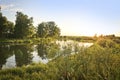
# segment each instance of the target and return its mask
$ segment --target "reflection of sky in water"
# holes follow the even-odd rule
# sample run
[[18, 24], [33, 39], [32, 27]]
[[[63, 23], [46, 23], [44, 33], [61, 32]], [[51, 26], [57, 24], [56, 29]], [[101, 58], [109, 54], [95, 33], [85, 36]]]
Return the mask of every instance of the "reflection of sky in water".
[[42, 62], [43, 63], [47, 63], [48, 61], [48, 59], [47, 58], [43, 59], [40, 57], [39, 57], [37, 52], [35, 50], [33, 53], [32, 51], [33, 57], [32, 61], [37, 63]]
[[78, 44], [80, 46], [88, 47], [92, 45], [93, 45], [93, 43], [89, 43], [85, 42], [86, 43], [82, 42], [79, 42], [75, 41], [77, 42], [70, 40], [66, 40], [68, 41], [56, 41], [56, 44], [59, 44], [61, 48], [61, 50], [63, 46], [67, 46], [68, 44], [72, 44], [74, 46], [73, 44]]
[[7, 59], [5, 64], [3, 65], [2, 69], [9, 68], [17, 67], [16, 66], [15, 55], [13, 55], [11, 56]]
[[[11, 68], [17, 67], [16, 66], [16, 64], [15, 55], [10, 56], [8, 59], [7, 59], [5, 64], [3, 65], [2, 69]], [[48, 62], [48, 59], [47, 58], [41, 59], [43, 58], [39, 57], [37, 52], [35, 51], [32, 52], [33, 57], [32, 62], [39, 63], [39, 62], [46, 63]]]

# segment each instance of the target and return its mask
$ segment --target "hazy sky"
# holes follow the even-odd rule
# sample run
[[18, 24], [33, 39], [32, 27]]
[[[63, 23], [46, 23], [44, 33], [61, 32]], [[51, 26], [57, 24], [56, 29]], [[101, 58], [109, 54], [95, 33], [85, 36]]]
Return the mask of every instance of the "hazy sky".
[[0, 5], [2, 8], [3, 15], [7, 16], [8, 19], [12, 21], [15, 21], [15, 17], [16, 11], [21, 11], [29, 16], [34, 18], [34, 25], [36, 26], [43, 21], [55, 21], [58, 26], [59, 27], [60, 27], [62, 35], [91, 35], [89, 36], [96, 34], [119, 34], [120, 36], [120, 0], [0, 0]]

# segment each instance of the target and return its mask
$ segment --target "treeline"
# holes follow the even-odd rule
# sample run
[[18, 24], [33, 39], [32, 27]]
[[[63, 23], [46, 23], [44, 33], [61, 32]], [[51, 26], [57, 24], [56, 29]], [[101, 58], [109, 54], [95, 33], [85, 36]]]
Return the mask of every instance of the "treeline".
[[25, 14], [24, 14], [21, 12], [16, 12], [16, 19], [15, 24], [7, 19], [7, 17], [2, 15], [2, 12], [0, 12], [0, 36], [1, 40], [3, 37], [3, 39], [5, 38], [9, 39], [13, 38], [18, 39], [33, 38], [38, 38], [38, 37], [42, 38], [53, 37], [51, 38], [56, 38], [60, 36], [60, 30], [55, 23], [56, 22], [51, 21], [47, 22], [43, 22], [39, 24], [37, 24], [39, 25], [35, 27], [33, 24], [33, 17], [29, 17]]
[[102, 35], [96, 36], [98, 35], [90, 36], [60, 36], [60, 39], [68, 40], [72, 40], [82, 42], [95, 42], [99, 40], [100, 39], [109, 39], [119, 44], [120, 42], [120, 37], [116, 36], [113, 34], [109, 35]]
[[82, 42], [94, 42], [95, 41], [93, 37], [87, 36], [61, 36], [61, 39], [68, 40], [72, 40]]

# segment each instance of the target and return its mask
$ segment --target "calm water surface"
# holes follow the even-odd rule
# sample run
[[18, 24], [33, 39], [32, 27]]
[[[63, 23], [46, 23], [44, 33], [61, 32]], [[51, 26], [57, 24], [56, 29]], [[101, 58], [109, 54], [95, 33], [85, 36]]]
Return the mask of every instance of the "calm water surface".
[[41, 43], [32, 45], [32, 44], [13, 45], [1, 44], [0, 47], [0, 69], [13, 68], [18, 66], [19, 67], [23, 66], [24, 65], [29, 65], [29, 64], [34, 62], [36, 63], [43, 62], [41, 63], [46, 63], [50, 60], [57, 56], [59, 52], [60, 53], [63, 49], [64, 50], [66, 46], [69, 47], [71, 46], [71, 51], [75, 52], [74, 51], [74, 45], [77, 44], [79, 46], [83, 46], [88, 47], [92, 45], [92, 43], [88, 43], [76, 42], [76, 43], [70, 40], [68, 41], [60, 41], [45, 43]]

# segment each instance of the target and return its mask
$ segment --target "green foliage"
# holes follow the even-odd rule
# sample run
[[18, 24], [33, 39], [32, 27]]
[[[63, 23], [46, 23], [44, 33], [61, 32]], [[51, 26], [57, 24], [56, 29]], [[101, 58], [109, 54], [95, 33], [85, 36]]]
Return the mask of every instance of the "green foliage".
[[32, 17], [28, 18], [29, 17], [21, 12], [17, 12], [16, 18], [16, 22], [14, 30], [14, 34], [16, 38], [23, 38], [21, 39], [26, 38], [30, 38], [34, 35], [35, 31], [34, 27], [32, 23], [33, 23], [33, 18]]
[[47, 65], [39, 63], [40, 64], [34, 65], [33, 65], [26, 67], [12, 69], [4, 70], [0, 71], [0, 80], [45, 80], [48, 79], [46, 80], [50, 79], [45, 77], [47, 74], [47, 70], [49, 70]]
[[88, 36], [61, 36], [60, 39], [65, 40], [70, 40], [82, 42], [95, 42], [97, 40], [95, 38]]
[[47, 28], [47, 24], [44, 22], [42, 22], [42, 23], [38, 25], [38, 28], [37, 33], [39, 37], [43, 38], [47, 36], [48, 34]]
[[102, 47], [105, 48], [105, 47], [110, 48], [114, 48], [116, 45], [117, 44], [113, 41], [109, 39], [101, 38], [99, 39], [98, 39], [96, 43]]
[[43, 38], [49, 37], [53, 37], [56, 38], [60, 36], [60, 30], [55, 23], [56, 22], [43, 22], [39, 24], [37, 30], [38, 37]]
[[[78, 54], [73, 55], [65, 57], [63, 57], [59, 58], [54, 61], [54, 65], [53, 62], [50, 63], [51, 65], [51, 63], [59, 70], [60, 77], [58, 77], [62, 79], [60, 80], [100, 80], [98, 79], [103, 80], [119, 80], [120, 76], [119, 77], [120, 73], [120, 67], [119, 63], [120, 59], [120, 54], [114, 54], [114, 52], [112, 52], [110, 48], [103, 48], [98, 45], [94, 45], [88, 48], [81, 48], [79, 52], [78, 53]], [[119, 48], [120, 50], [120, 47]]]
[[13, 34], [14, 24], [12, 22], [8, 21], [6, 17], [1, 15], [3, 14], [0, 12], [0, 38], [8, 38], [12, 36]]

